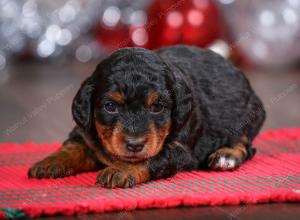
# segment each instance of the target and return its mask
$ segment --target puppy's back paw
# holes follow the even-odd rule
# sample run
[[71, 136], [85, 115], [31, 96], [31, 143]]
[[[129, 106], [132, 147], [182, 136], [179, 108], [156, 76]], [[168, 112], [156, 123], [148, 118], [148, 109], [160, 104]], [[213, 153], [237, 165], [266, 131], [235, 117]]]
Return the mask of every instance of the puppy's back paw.
[[210, 155], [208, 165], [208, 167], [214, 170], [233, 170], [238, 168], [242, 163], [242, 161], [237, 158], [230, 155], [219, 153], [216, 152], [216, 153]]
[[208, 167], [214, 170], [233, 170], [239, 167], [244, 162], [247, 157], [248, 152], [246, 146], [248, 142], [248, 138], [245, 136], [243, 136], [238, 143], [231, 147], [222, 147], [218, 149], [208, 157]]

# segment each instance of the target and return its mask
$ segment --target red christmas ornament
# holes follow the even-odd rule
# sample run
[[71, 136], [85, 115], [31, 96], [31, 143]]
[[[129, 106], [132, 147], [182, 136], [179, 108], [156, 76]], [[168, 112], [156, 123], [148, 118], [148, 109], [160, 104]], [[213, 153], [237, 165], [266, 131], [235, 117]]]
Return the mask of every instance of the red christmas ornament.
[[225, 26], [220, 21], [220, 16], [217, 8], [212, 0], [155, 0], [148, 10], [147, 19], [147, 23], [143, 25], [127, 24], [122, 23], [120, 17], [122, 11], [115, 7], [110, 7], [105, 10], [102, 20], [99, 22], [95, 33], [99, 42], [108, 49], [113, 50], [121, 47], [132, 46], [151, 48], [157, 48], [162, 46], [178, 44], [188, 44], [203, 47], [207, 46], [215, 40], [220, 38], [222, 32], [221, 28]]
[[146, 27], [140, 26], [135, 26], [133, 25], [129, 26], [122, 24], [119, 25], [113, 28], [108, 28], [104, 26], [100, 25], [99, 25], [96, 30], [97, 39], [106, 49], [113, 50], [124, 47], [132, 46], [137, 47], [148, 47], [148, 42], [149, 40], [148, 33], [145, 28]]
[[103, 24], [99, 24], [96, 28], [96, 33], [97, 39], [100, 43], [102, 45], [107, 49], [112, 50], [114, 50], [118, 48], [123, 47], [129, 46], [131, 41], [130, 41], [128, 33], [129, 33], [129, 27], [123, 24], [119, 24], [113, 27], [107, 27]]
[[[104, 10], [102, 18], [97, 25], [95, 33], [98, 41], [107, 49], [112, 50], [123, 47], [130, 46], [134, 46], [147, 47], [149, 38], [148, 37], [148, 33], [145, 28], [145, 23], [146, 17], [144, 13], [139, 12], [139, 16], [136, 15], [135, 20], [128, 22], [128, 21], [124, 23], [121, 18], [123, 13], [122, 10], [114, 6], [110, 6]], [[132, 17], [136, 13], [139, 11], [133, 11], [132, 13]]]
[[145, 28], [149, 35], [149, 48], [155, 48], [168, 45], [179, 44], [179, 43], [195, 45], [203, 47], [211, 43], [220, 37], [222, 32], [219, 12], [212, 0], [163, 0], [165, 1], [156, 0], [150, 8], [148, 15], [148, 22]]

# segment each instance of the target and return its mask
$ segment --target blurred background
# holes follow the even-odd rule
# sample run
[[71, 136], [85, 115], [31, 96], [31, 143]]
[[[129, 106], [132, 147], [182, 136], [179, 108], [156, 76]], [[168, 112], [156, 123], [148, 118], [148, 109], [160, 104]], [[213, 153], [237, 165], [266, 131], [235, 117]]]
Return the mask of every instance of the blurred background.
[[0, 0], [0, 142], [24, 142], [29, 141], [40, 142], [63, 141], [74, 125], [71, 114], [71, 102], [82, 81], [91, 74], [98, 62], [117, 48], [132, 46], [152, 49], [167, 45], [186, 44], [209, 48], [225, 57], [243, 70], [256, 92], [263, 100], [267, 113], [267, 120], [262, 130], [289, 127], [299, 127], [300, 123], [300, 0], [254, 0], [248, 1], [234, 0], [95, 0]]

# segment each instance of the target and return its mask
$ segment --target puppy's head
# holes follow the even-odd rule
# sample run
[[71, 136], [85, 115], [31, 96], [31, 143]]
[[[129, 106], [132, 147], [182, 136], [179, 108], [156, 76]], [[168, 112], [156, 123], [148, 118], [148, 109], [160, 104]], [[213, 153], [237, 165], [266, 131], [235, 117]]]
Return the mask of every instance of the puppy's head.
[[78, 125], [87, 132], [93, 130], [97, 137], [101, 142], [106, 152], [112, 156], [120, 160], [132, 162], [137, 162], [156, 155], [162, 148], [165, 140], [169, 133], [171, 125], [171, 117], [172, 99], [167, 86], [167, 81], [165, 76], [169, 70], [167, 66], [156, 53], [142, 49], [132, 48], [119, 50], [100, 63], [92, 76], [85, 81], [74, 99], [72, 110], [74, 119]]

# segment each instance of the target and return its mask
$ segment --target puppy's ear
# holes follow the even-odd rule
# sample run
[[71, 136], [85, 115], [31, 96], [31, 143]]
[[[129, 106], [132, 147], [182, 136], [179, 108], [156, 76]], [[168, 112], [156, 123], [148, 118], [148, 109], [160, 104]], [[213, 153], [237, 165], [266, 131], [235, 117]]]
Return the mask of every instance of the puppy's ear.
[[92, 123], [93, 100], [94, 96], [95, 86], [95, 80], [94, 73], [93, 75], [86, 79], [82, 84], [79, 90], [75, 96], [73, 100], [72, 107], [72, 112], [73, 118], [78, 126], [84, 130], [84, 131], [88, 131], [91, 129]]
[[172, 133], [173, 139], [183, 143], [185, 142], [187, 133], [189, 133], [191, 125], [194, 123], [193, 118], [194, 116], [192, 111], [194, 107], [195, 103], [193, 99], [192, 90], [190, 83], [181, 78], [176, 72], [173, 72], [169, 82], [170, 91], [172, 98], [173, 102], [172, 115]]

